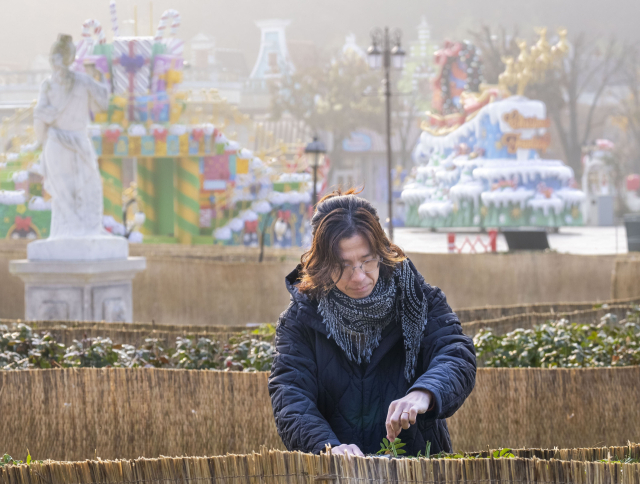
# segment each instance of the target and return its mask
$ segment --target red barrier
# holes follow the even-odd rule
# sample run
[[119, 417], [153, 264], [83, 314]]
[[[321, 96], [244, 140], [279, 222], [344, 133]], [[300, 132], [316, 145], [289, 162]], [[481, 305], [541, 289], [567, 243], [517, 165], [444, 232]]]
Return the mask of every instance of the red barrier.
[[470, 250], [470, 253], [479, 253], [479, 248], [481, 248], [483, 252], [497, 252], [497, 236], [498, 232], [495, 228], [488, 231], [489, 238], [486, 243], [479, 235], [473, 240], [466, 236], [460, 248], [456, 246], [456, 233], [448, 233], [447, 239], [448, 243], [448, 253], [461, 253], [468, 246]]

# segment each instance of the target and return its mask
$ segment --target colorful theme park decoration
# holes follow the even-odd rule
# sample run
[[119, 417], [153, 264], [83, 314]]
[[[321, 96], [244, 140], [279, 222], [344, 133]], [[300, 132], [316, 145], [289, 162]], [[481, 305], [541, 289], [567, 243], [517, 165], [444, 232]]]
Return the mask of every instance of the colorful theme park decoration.
[[[142, 234], [152, 240], [177, 240], [183, 243], [202, 243], [258, 245], [260, 236], [264, 236], [265, 245], [290, 246], [307, 244], [310, 239], [309, 227], [311, 179], [302, 151], [284, 160], [265, 161], [226, 137], [221, 128], [205, 120], [197, 120], [189, 110], [189, 94], [180, 90], [183, 65], [183, 41], [176, 36], [181, 17], [174, 9], [163, 13], [155, 37], [118, 37], [115, 3], [111, 2], [113, 41], [107, 42], [99, 22], [92, 20], [84, 22], [74, 68], [109, 84], [112, 92], [108, 110], [92, 112], [93, 123], [89, 127], [89, 134], [99, 161], [104, 190], [105, 227], [111, 232], [125, 235], [132, 232], [130, 240], [141, 240]], [[51, 217], [49, 197], [43, 190], [38, 146], [34, 144], [18, 148], [0, 160], [0, 237], [46, 237]], [[136, 173], [133, 190], [123, 186], [123, 162], [132, 163]], [[245, 122], [244, 117], [236, 112], [229, 112], [234, 122]], [[134, 219], [141, 223], [140, 233], [131, 230]], [[123, 221], [123, 209], [128, 210], [128, 216]], [[170, 25], [170, 36], [164, 35]], [[130, 213], [133, 205], [136, 213]]]
[[[511, 96], [508, 88], [516, 84], [520, 93], [528, 82], [536, 81], [567, 51], [565, 30], [561, 32], [559, 43], [550, 48], [544, 28], [540, 33], [540, 39], [529, 51], [525, 42], [520, 42], [521, 54], [517, 61], [505, 59], [507, 76], [501, 76], [500, 86], [479, 85], [480, 92], [450, 90], [439, 95], [444, 99], [454, 100], [448, 105], [442, 104], [439, 113], [429, 113], [423, 125], [423, 132], [413, 154], [417, 166], [414, 177], [406, 184], [401, 196], [406, 206], [406, 224], [410, 226], [437, 227], [459, 226], [498, 227], [531, 225], [555, 227], [582, 223], [581, 205], [585, 194], [576, 188], [573, 171], [561, 161], [540, 158], [550, 144], [549, 126], [544, 103], [519, 96]], [[459, 73], [462, 79], [466, 61], [477, 63], [466, 72], [473, 73], [480, 60], [465, 53], [464, 62], [458, 57], [463, 51], [459, 44], [449, 43], [440, 57], [454, 57], [462, 67]], [[441, 78], [447, 62], [441, 64]], [[459, 101], [450, 96], [459, 94]]]
[[463, 43], [446, 41], [444, 47], [434, 53], [435, 64], [440, 69], [433, 82], [433, 96], [432, 105], [433, 109], [445, 115], [459, 112], [462, 107], [459, 96], [466, 91], [476, 92], [480, 86], [481, 80], [482, 65], [475, 46], [467, 41]]

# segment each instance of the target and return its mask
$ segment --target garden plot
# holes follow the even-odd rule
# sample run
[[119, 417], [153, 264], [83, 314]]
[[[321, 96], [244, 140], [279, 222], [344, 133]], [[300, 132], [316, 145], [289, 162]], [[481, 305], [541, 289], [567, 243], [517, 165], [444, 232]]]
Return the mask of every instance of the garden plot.
[[[236, 345], [219, 342], [214, 338], [180, 336], [174, 346], [147, 341], [142, 347], [126, 348], [124, 344], [97, 337], [58, 349], [60, 343], [35, 330], [29, 338], [19, 332], [28, 330], [23, 326], [16, 332], [2, 332], [0, 355], [14, 371], [0, 371], [0, 413], [3, 417], [0, 450], [22, 458], [28, 448], [34, 456], [62, 460], [81, 460], [99, 456], [104, 459], [150, 457], [165, 455], [221, 455], [229, 452], [247, 454], [266, 446], [283, 449], [276, 431], [267, 386], [268, 371], [271, 361], [273, 328], [258, 329], [258, 334], [245, 333]], [[622, 308], [624, 316], [597, 320], [598, 309], [589, 323], [548, 322], [546, 328], [505, 334], [484, 332], [477, 337], [479, 361], [504, 368], [479, 368], [474, 391], [459, 411], [448, 421], [454, 449], [465, 452], [498, 447], [569, 448], [600, 444], [617, 445], [640, 441], [640, 387], [640, 367], [635, 362], [640, 334], [637, 321], [639, 313], [635, 308]], [[526, 365], [567, 368], [527, 368]], [[211, 369], [215, 371], [194, 371], [189, 369]], [[70, 368], [45, 369], [58, 366]]]

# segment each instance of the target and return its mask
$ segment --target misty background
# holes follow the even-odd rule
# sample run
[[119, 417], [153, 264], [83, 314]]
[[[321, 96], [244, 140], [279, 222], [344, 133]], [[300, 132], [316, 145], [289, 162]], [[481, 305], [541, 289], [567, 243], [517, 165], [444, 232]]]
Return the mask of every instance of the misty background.
[[[253, 21], [268, 18], [292, 19], [287, 31], [288, 40], [311, 41], [323, 50], [335, 49], [343, 45], [346, 34], [353, 33], [361, 45], [368, 45], [369, 32], [373, 27], [386, 25], [402, 29], [406, 38], [413, 37], [420, 18], [426, 16], [434, 39], [450, 38], [460, 40], [466, 38], [469, 29], [476, 29], [482, 24], [510, 28], [517, 26], [528, 33], [534, 26], [565, 27], [571, 33], [582, 32], [605, 37], [613, 35], [622, 40], [640, 41], [640, 3], [636, 0], [539, 0], [535, 1], [515, 0], [324, 0], [156, 0], [152, 1], [154, 20], [149, 22], [150, 1], [140, 0], [119, 0], [117, 4], [119, 21], [133, 18], [135, 5], [138, 12], [139, 35], [149, 35], [151, 25], [155, 31], [161, 13], [169, 8], [178, 9], [182, 17], [182, 26], [178, 34], [186, 41], [201, 32], [214, 38], [217, 47], [242, 49], [248, 64], [252, 65], [258, 53], [261, 33]], [[58, 33], [71, 34], [77, 41], [84, 19], [93, 18], [100, 20], [110, 40], [108, 0], [2, 0], [2, 14], [0, 18], [0, 68], [26, 69], [38, 54], [46, 54]]]

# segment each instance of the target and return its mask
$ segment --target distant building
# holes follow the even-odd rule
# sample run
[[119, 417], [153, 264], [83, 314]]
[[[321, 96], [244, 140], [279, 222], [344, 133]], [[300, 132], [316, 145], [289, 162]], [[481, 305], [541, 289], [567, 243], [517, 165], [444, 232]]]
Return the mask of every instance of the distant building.
[[272, 19], [268, 20], [257, 21], [256, 24], [261, 30], [261, 44], [257, 60], [250, 75], [250, 82], [252, 86], [261, 87], [266, 88], [266, 80], [277, 78], [293, 73], [295, 69], [289, 55], [285, 32], [286, 27], [290, 24], [291, 20]]
[[246, 111], [254, 113], [267, 112], [270, 106], [269, 82], [293, 73], [295, 68], [290, 56], [285, 31], [286, 27], [290, 24], [291, 20], [271, 19], [254, 22], [261, 31], [261, 42], [258, 56], [245, 87], [242, 99], [241, 108]]
[[342, 48], [342, 55], [345, 57], [351, 53], [365, 60], [366, 60], [366, 53], [356, 42], [356, 38], [355, 34], [350, 34], [346, 36], [345, 43]]

